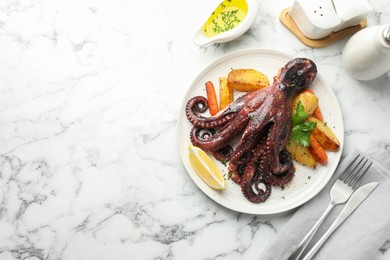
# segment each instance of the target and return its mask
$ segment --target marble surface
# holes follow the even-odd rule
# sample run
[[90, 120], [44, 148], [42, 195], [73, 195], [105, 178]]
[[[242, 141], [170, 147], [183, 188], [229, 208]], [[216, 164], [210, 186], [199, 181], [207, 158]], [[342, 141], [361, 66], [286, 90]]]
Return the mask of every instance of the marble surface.
[[[370, 82], [359, 82], [352, 79], [341, 69], [342, 50], [347, 38], [322, 49], [312, 49], [302, 44], [281, 24], [278, 18], [281, 10], [291, 5], [292, 1], [271, 1], [259, 0], [259, 14], [252, 28], [238, 40], [201, 49], [192, 43], [192, 35], [219, 1], [204, 0], [193, 2], [174, 0], [169, 1], [33, 0], [2, 0], [0, 6], [0, 259], [241, 259], [254, 259], [289, 219], [292, 212], [274, 216], [260, 216], [237, 213], [219, 206], [200, 191], [185, 171], [177, 147], [177, 121], [182, 100], [189, 85], [207, 65], [227, 53], [248, 48], [267, 48], [313, 59], [338, 98], [345, 122], [345, 143], [343, 155], [351, 151], [356, 147], [372, 155], [390, 149], [390, 81], [389, 74]], [[371, 0], [374, 11], [368, 18], [368, 26], [390, 23], [390, 3], [386, 0]], [[390, 259], [389, 243], [376, 253], [376, 259]]]

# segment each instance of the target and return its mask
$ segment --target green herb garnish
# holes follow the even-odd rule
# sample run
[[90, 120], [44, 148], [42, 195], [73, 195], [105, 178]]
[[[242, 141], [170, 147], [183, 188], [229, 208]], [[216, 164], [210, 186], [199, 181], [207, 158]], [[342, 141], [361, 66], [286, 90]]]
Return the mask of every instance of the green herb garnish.
[[306, 147], [310, 146], [310, 137], [311, 131], [315, 129], [317, 123], [309, 121], [306, 121], [309, 115], [304, 111], [304, 106], [303, 106], [301, 101], [299, 101], [296, 108], [296, 113], [292, 116], [291, 121], [292, 119], [292, 125], [291, 138], [300, 145]]
[[[224, 11], [220, 13], [222, 21], [223, 21], [223, 26], [220, 25], [217, 21], [218, 16], [214, 19], [212, 20], [213, 26], [214, 24], [213, 31], [216, 33], [220, 33], [225, 32], [232, 29], [240, 23], [241, 21], [237, 15], [238, 9], [234, 10], [228, 11]], [[226, 6], [222, 6], [223, 10], [225, 7]]]

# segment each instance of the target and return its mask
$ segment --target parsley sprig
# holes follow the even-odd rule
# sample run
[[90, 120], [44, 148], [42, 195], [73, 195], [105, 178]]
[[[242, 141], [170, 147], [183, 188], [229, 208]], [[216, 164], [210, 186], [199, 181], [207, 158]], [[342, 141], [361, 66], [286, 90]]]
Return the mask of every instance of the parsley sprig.
[[316, 122], [306, 121], [309, 115], [304, 111], [304, 107], [301, 101], [299, 101], [296, 108], [296, 113], [292, 115], [291, 121], [292, 119], [292, 127], [291, 138], [296, 142], [302, 146], [306, 147], [310, 146], [310, 137], [311, 131], [315, 129], [316, 127]]

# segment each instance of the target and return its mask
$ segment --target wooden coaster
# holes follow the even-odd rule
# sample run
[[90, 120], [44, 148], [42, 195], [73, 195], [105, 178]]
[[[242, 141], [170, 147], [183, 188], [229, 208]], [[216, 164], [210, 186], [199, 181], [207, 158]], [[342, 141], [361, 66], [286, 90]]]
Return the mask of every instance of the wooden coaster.
[[290, 17], [289, 13], [290, 7], [283, 10], [280, 15], [280, 20], [284, 26], [290, 30], [301, 42], [310, 47], [315, 48], [319, 48], [324, 47], [348, 35], [353, 34], [366, 27], [367, 23], [367, 19], [362, 20], [362, 22], [358, 25], [346, 28], [340, 31], [331, 33], [327, 36], [323, 38], [319, 39], [311, 39], [304, 36], [297, 26], [293, 19]]

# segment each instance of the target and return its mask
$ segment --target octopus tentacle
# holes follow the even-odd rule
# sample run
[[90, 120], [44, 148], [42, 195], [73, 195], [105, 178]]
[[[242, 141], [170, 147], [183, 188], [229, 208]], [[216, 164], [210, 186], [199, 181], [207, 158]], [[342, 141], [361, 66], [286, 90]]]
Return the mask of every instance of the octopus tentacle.
[[[261, 122], [261, 126], [253, 127], [253, 120], [248, 124], [245, 131], [243, 135], [247, 135], [246, 137], [241, 139], [237, 146], [235, 151], [232, 156], [229, 166], [229, 173], [231, 174], [233, 182], [240, 183], [241, 181], [241, 177], [242, 173], [238, 170], [246, 164], [249, 159], [252, 159], [253, 155], [251, 151], [259, 144], [259, 140], [264, 136], [266, 136], [270, 125], [268, 118], [263, 118], [265, 119]], [[260, 155], [256, 156], [259, 157]]]
[[[241, 109], [227, 125], [220, 130], [214, 135], [210, 138], [206, 140], [202, 140], [198, 138], [195, 134], [196, 131], [192, 130], [190, 136], [191, 141], [194, 145], [199, 147], [207, 151], [214, 151], [219, 149], [224, 146], [231, 140], [246, 129], [248, 123], [256, 117], [260, 117], [260, 112], [254, 111], [259, 107], [255, 106], [246, 106]], [[258, 121], [254, 121], [255, 126], [251, 128], [257, 128]], [[243, 137], [241, 139], [245, 141], [246, 137]], [[259, 100], [258, 105], [263, 103]], [[260, 108], [265, 107], [264, 105]], [[260, 99], [256, 96], [254, 97]], [[266, 109], [260, 110], [262, 111]]]
[[262, 106], [253, 112], [248, 114], [248, 117], [251, 118], [246, 127], [242, 135], [242, 137], [237, 145], [235, 152], [232, 157], [232, 160], [236, 160], [240, 158], [242, 154], [250, 149], [254, 148], [256, 143], [258, 142], [257, 138], [259, 134], [263, 132], [265, 133], [264, 128], [266, 127], [270, 120], [269, 114], [270, 104], [269, 102], [265, 102]]
[[207, 129], [218, 127], [224, 125], [230, 121], [234, 117], [234, 113], [226, 113], [222, 115], [214, 117], [205, 117], [199, 114], [205, 112], [208, 107], [208, 103], [207, 99], [201, 96], [197, 96], [190, 99], [187, 103], [185, 109], [186, 115], [188, 119], [194, 126], [202, 128]]
[[[293, 160], [288, 160], [282, 161], [280, 158], [280, 154], [285, 145], [287, 141], [287, 138], [280, 139], [281, 133], [279, 129], [278, 124], [273, 124], [270, 129], [269, 132], [266, 143], [267, 143], [267, 150], [269, 151], [270, 161], [270, 171], [275, 175], [281, 175], [287, 171], [291, 167], [292, 161]], [[286, 128], [290, 129], [287, 125]]]
[[259, 168], [262, 175], [265, 180], [270, 184], [274, 186], [283, 186], [290, 182], [294, 175], [295, 169], [292, 160], [291, 154], [287, 152], [284, 148], [280, 150], [275, 155], [275, 149], [274, 144], [272, 137], [276, 128], [276, 124], [271, 126], [271, 127], [265, 140], [260, 148], [256, 150], [255, 156], [259, 156], [263, 154], [259, 161]]
[[[259, 143], [253, 151], [252, 157], [249, 164], [246, 167], [240, 183], [241, 189], [244, 195], [249, 201], [253, 202], [258, 203], [262, 202], [269, 197], [272, 189], [271, 184], [263, 177], [262, 172], [267, 165], [268, 161], [267, 159], [266, 142], [266, 135], [262, 135], [259, 140], [258, 138]], [[258, 186], [262, 184], [264, 186], [261, 188]]]
[[199, 138], [196, 134], [199, 128], [194, 127], [190, 133], [190, 139], [193, 145], [201, 148], [206, 151], [215, 151], [223, 147], [233, 139], [241, 132], [243, 131], [249, 120], [244, 118], [240, 123], [232, 123], [226, 128], [222, 132], [218, 132], [211, 137], [205, 140]]
[[258, 95], [258, 93], [254, 92], [250, 92], [244, 95], [239, 97], [226, 107], [221, 114], [223, 115], [224, 114], [236, 113], [240, 111], [243, 107], [247, 105], [247, 104], [250, 100]]
[[[289, 183], [293, 177], [295, 173], [295, 169], [293, 164], [291, 163], [287, 165], [290, 165], [288, 169], [284, 172], [281, 174], [275, 175], [272, 171], [264, 172], [264, 177], [262, 177], [268, 181], [271, 185], [276, 186], [283, 186]], [[285, 160], [290, 160], [292, 163], [291, 155], [285, 150], [284, 149], [281, 153], [280, 157], [283, 163], [284, 163]]]
[[245, 170], [245, 166], [246, 166], [248, 162], [244, 161], [241, 161], [239, 158], [238, 160], [232, 161], [230, 161], [228, 168], [229, 173], [230, 177], [235, 183], [240, 184], [241, 180], [241, 176], [243, 175], [243, 171]]
[[251, 92], [238, 98], [227, 107], [220, 115], [212, 117], [205, 117], [199, 114], [205, 112], [208, 108], [208, 102], [206, 98], [202, 96], [196, 96], [190, 99], [187, 103], [185, 108], [186, 116], [191, 123], [195, 126], [202, 128], [213, 128], [222, 126], [228, 123], [234, 116], [237, 113], [243, 108], [252, 97], [256, 96], [254, 92]]
[[[257, 165], [256, 161], [251, 161], [246, 167], [244, 175], [242, 176], [242, 180], [240, 184], [243, 195], [250, 201], [256, 203], [264, 202], [270, 195], [272, 190], [271, 185], [258, 174]], [[262, 184], [265, 186], [262, 189], [260, 186], [258, 186]]]
[[212, 153], [215, 158], [216, 159], [220, 161], [225, 162], [230, 161], [231, 158], [234, 152], [234, 150], [231, 145], [227, 145], [221, 148], [216, 151], [213, 151]]
[[[230, 105], [228, 107], [222, 114], [235, 112], [235, 114], [231, 121], [231, 123], [235, 124], [241, 120], [248, 117], [252, 118], [256, 115], [252, 113], [262, 106], [268, 95], [268, 91], [264, 91], [268, 88], [264, 88], [257, 91], [251, 92], [245, 95], [238, 98], [237, 101]], [[224, 131], [229, 125], [224, 125], [219, 131]]]
[[[270, 127], [270, 121], [264, 127], [262, 132], [258, 133], [255, 139], [255, 146], [252, 148], [248, 148], [239, 159], [238, 161], [230, 161], [233, 167], [229, 167], [229, 170], [235, 178], [236, 180], [232, 179], [237, 183], [241, 183], [241, 177], [243, 174], [243, 170], [248, 162], [253, 161], [260, 164], [260, 165], [265, 162], [268, 166], [269, 151], [268, 153], [266, 145], [266, 140], [268, 135], [268, 131]], [[237, 168], [234, 168], [234, 165], [238, 165]]]

